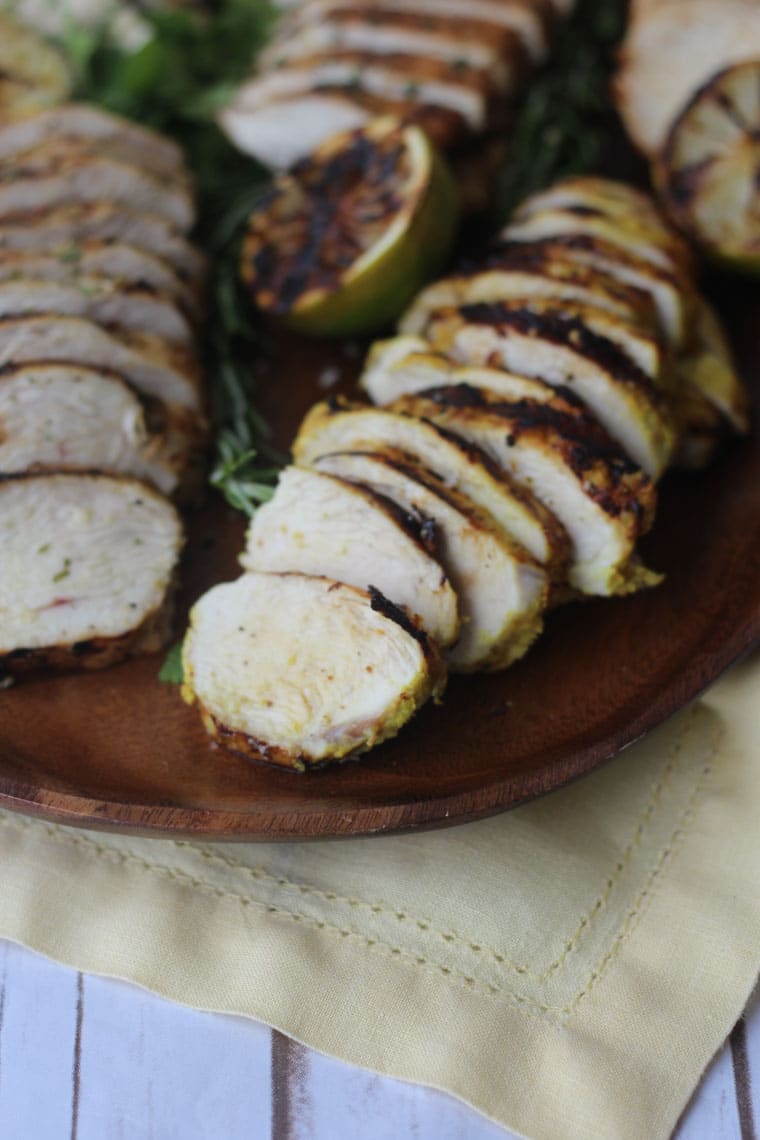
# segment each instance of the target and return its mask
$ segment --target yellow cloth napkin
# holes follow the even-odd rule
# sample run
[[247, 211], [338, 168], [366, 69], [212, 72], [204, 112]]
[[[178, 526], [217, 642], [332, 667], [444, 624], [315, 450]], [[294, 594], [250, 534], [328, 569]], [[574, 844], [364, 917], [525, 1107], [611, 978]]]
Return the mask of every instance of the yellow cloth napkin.
[[757, 751], [760, 658], [737, 668], [708, 695], [591, 777], [501, 817], [440, 832], [321, 844], [207, 845], [117, 837], [54, 826], [8, 813], [0, 815], [3, 888], [0, 894], [0, 933], [80, 969], [127, 978], [182, 1003], [260, 1018], [313, 1047], [380, 1072], [444, 1088], [510, 1128], [536, 1140], [656, 1140], [669, 1135], [699, 1076], [739, 1015], [760, 967], [760, 767]]

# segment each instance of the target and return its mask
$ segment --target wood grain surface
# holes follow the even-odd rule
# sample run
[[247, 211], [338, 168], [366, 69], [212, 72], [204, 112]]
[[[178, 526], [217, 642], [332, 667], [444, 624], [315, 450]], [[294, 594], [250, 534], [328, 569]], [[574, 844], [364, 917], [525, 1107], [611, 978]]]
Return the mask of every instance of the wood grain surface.
[[[177, 1006], [126, 983], [80, 974], [14, 945], [0, 941], [0, 1135], [5, 1140], [257, 1140], [517, 1140], [508, 1132], [444, 1093], [371, 1074], [313, 1052], [258, 1023], [246, 1019], [219, 1016]], [[673, 1140], [758, 1140], [760, 1117], [760, 1001], [756, 994], [741, 1022], [707, 1071], [676, 1129]]]
[[[210, 839], [285, 839], [367, 834], [461, 822], [497, 812], [544, 793], [595, 768], [695, 696], [760, 638], [760, 437], [733, 445], [703, 474], [670, 474], [663, 483], [657, 522], [643, 549], [647, 562], [667, 575], [664, 586], [629, 598], [575, 603], [550, 614], [544, 635], [524, 660], [502, 674], [453, 678], [441, 706], [427, 706], [401, 734], [359, 762], [301, 775], [250, 763], [210, 742], [195, 711], [182, 704], [177, 687], [157, 682], [161, 657], [138, 659], [103, 672], [36, 679], [0, 693], [0, 804], [63, 822], [156, 835], [195, 835]], [[326, 390], [349, 389], [358, 367], [359, 346], [327, 347], [290, 339], [276, 342], [262, 361], [257, 401], [274, 424], [277, 441], [286, 448], [305, 409]], [[244, 530], [243, 519], [214, 497], [191, 519], [177, 627], [181, 631], [189, 604], [211, 583], [236, 577]], [[744, 372], [758, 397], [760, 291], [726, 286], [721, 298]]]

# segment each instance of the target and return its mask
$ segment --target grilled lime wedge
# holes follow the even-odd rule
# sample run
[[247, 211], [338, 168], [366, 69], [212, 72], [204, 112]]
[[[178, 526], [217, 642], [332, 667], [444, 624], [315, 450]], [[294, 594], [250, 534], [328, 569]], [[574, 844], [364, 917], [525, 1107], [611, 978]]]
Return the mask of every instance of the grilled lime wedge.
[[257, 307], [295, 331], [318, 336], [353, 335], [375, 331], [396, 318], [422, 286], [444, 267], [456, 236], [458, 207], [456, 187], [444, 162], [422, 129], [382, 117], [359, 129], [333, 136], [287, 173], [278, 176], [249, 220], [241, 254], [241, 276]]
[[760, 274], [760, 63], [760, 59], [730, 66], [713, 77], [697, 91], [673, 124], [655, 167], [655, 178], [669, 212], [678, 225], [711, 256], [740, 271]]
[[0, 12], [0, 123], [25, 116], [65, 100], [70, 92], [71, 78], [63, 56], [42, 37], [7, 14]]

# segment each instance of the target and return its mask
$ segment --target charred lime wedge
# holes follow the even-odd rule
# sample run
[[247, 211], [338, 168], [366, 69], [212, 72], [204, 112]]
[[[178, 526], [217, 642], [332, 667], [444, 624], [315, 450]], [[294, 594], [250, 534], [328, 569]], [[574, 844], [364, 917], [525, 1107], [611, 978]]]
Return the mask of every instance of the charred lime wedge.
[[10, 15], [0, 12], [0, 122], [22, 117], [63, 101], [70, 92], [70, 75], [62, 55], [37, 33], [14, 20]]
[[382, 117], [359, 129], [332, 137], [290, 171], [277, 177], [249, 221], [242, 249], [241, 275], [257, 306], [297, 332], [323, 336], [350, 335], [377, 330], [400, 314], [419, 289], [445, 265], [454, 240], [458, 218], [457, 191], [442, 159], [421, 129]]
[[682, 229], [703, 247], [708, 254], [742, 271], [760, 273], [760, 60], [737, 64], [721, 71], [697, 91], [672, 126], [656, 167], [656, 178], [669, 212]]

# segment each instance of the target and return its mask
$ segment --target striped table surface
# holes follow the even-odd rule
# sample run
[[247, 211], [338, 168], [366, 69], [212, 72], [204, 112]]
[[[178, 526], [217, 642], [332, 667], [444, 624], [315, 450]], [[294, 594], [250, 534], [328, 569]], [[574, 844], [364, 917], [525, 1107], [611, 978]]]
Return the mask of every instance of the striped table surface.
[[[204, 1013], [177, 1006], [128, 984], [78, 973], [10, 943], [0, 941], [0, 1137], [4, 1140], [309, 1140], [507, 1140], [512, 1135], [445, 1094], [368, 1073], [312, 1052], [260, 1024], [244, 1019]], [[760, 993], [704, 1077], [677, 1130], [677, 1140], [756, 1140], [755, 1121], [760, 1122]]]

